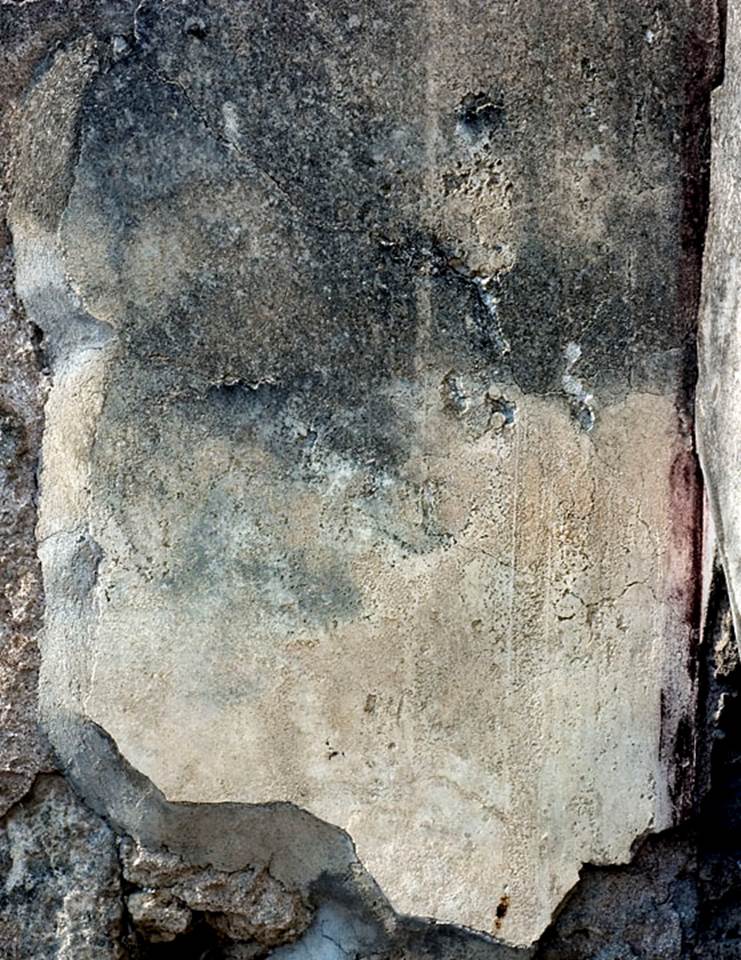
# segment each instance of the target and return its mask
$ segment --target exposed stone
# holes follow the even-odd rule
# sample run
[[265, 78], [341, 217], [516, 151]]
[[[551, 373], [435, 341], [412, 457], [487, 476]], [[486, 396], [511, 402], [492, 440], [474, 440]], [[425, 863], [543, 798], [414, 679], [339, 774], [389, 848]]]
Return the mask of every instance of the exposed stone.
[[739, 309], [741, 273], [738, 251], [741, 234], [741, 192], [738, 188], [741, 148], [741, 7], [736, 0], [728, 0], [725, 66], [722, 85], [713, 94], [712, 192], [703, 270], [703, 300], [700, 318], [698, 345], [699, 374], [697, 392], [698, 437], [719, 554], [727, 575], [737, 638], [741, 643], [741, 498], [739, 494], [741, 467], [741, 321]]
[[135, 928], [147, 938], [158, 941], [171, 939], [188, 929], [192, 911], [203, 914], [207, 923], [227, 940], [254, 941], [263, 946], [272, 946], [298, 938], [310, 921], [310, 912], [299, 896], [287, 891], [270, 876], [266, 869], [252, 869], [230, 872], [194, 866], [173, 854], [148, 850], [128, 838], [121, 843], [123, 876], [127, 882], [145, 890], [129, 895], [128, 902]]
[[174, 897], [157, 889], [130, 893], [126, 899], [126, 906], [135, 930], [147, 941], [155, 942], [167, 942], [186, 932], [190, 926], [192, 917], [191, 911]]
[[121, 882], [114, 835], [107, 825], [84, 806], [59, 776], [40, 776], [32, 792], [3, 819], [0, 831], [0, 946], [4, 960], [119, 960], [124, 959]]
[[694, 844], [679, 836], [668, 835], [644, 844], [628, 868], [619, 868], [613, 871], [597, 868], [583, 868], [579, 883], [552, 928], [543, 938], [536, 956], [540, 960], [632, 960], [649, 957], [653, 960], [673, 960], [690, 957], [697, 920], [697, 892], [693, 878], [696, 868]]
[[2, 764], [0, 771], [0, 813], [5, 813], [26, 794], [39, 771], [54, 767], [47, 746], [37, 727], [36, 714], [39, 656], [35, 639], [27, 635], [15, 633], [5, 637], [0, 648], [0, 727], [2, 731], [0, 738], [0, 756]]
[[726, 575], [717, 569], [710, 585], [705, 635], [707, 654], [704, 659], [703, 710], [700, 716], [701, 734], [699, 814], [697, 825], [698, 845], [698, 922], [696, 956], [702, 960], [737, 960], [741, 955], [741, 784], [741, 649], [735, 642]]
[[53, 767], [48, 747], [37, 726], [38, 678], [40, 658], [34, 633], [40, 627], [42, 590], [34, 530], [36, 515], [36, 459], [41, 433], [41, 411], [45, 396], [45, 382], [39, 370], [30, 329], [13, 293], [13, 261], [11, 251], [0, 243], [0, 443], [0, 731], [0, 816], [27, 792], [38, 772]]
[[46, 379], [42, 371], [44, 360], [40, 346], [41, 332], [29, 323], [15, 295], [13, 253], [6, 224], [7, 188], [6, 177], [12, 160], [11, 142], [21, 131], [14, 124], [19, 104], [33, 73], [55, 43], [79, 30], [81, 15], [87, 16], [91, 25], [101, 20], [100, 4], [74, 0], [52, 12], [48, 2], [0, 7], [0, 160], [6, 173], [0, 189], [0, 402], [0, 728], [0, 814], [4, 813], [28, 791], [38, 772], [54, 768], [46, 741], [37, 726], [37, 694], [39, 657], [35, 637], [40, 624], [43, 594], [34, 533], [36, 517], [36, 469], [42, 425], [42, 409], [46, 396]]

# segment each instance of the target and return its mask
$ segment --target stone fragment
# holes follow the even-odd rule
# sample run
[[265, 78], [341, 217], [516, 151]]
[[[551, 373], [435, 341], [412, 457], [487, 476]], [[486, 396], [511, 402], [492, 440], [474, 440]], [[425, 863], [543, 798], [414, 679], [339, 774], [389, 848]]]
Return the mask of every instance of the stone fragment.
[[311, 913], [298, 895], [288, 892], [264, 870], [250, 869], [231, 872], [195, 866], [170, 853], [149, 850], [126, 837], [121, 843], [120, 850], [124, 878], [128, 883], [144, 889], [129, 896], [128, 901], [134, 924], [145, 937], [154, 941], [171, 939], [188, 928], [192, 912], [204, 915], [205, 921], [226, 940], [257, 942], [266, 948], [297, 938], [309, 923]]
[[610, 872], [588, 867], [582, 871], [579, 885], [568, 899], [552, 928], [544, 936], [539, 945], [537, 960], [594, 960], [598, 957], [613, 960], [674, 960], [695, 955], [690, 952], [698, 917], [697, 893], [690, 875], [696, 866], [694, 845], [680, 835], [648, 840], [640, 849], [629, 866]]
[[60, 776], [39, 776], [31, 793], [8, 813], [0, 825], [0, 949], [5, 960], [124, 960], [121, 881], [114, 836], [106, 824], [84, 807]]
[[152, 890], [134, 892], [126, 897], [126, 906], [135, 930], [148, 942], [168, 942], [187, 931], [191, 922], [192, 912], [171, 895]]
[[741, 142], [739, 123], [741, 116], [741, 8], [736, 0], [728, 0], [727, 11], [725, 62], [721, 86], [713, 93], [711, 198], [703, 267], [703, 298], [699, 324], [697, 406], [698, 440], [719, 554], [726, 573], [733, 612], [737, 642], [741, 643], [741, 309], [741, 263], [738, 258], [739, 240], [741, 236], [741, 192], [738, 188]]
[[38, 678], [40, 659], [36, 638], [41, 618], [42, 586], [35, 541], [36, 500], [37, 488], [35, 472], [37, 451], [40, 440], [46, 387], [33, 346], [30, 328], [13, 291], [13, 253], [0, 242], [0, 424], [0, 732], [0, 816], [27, 792], [39, 771], [53, 767], [47, 743], [37, 724]]

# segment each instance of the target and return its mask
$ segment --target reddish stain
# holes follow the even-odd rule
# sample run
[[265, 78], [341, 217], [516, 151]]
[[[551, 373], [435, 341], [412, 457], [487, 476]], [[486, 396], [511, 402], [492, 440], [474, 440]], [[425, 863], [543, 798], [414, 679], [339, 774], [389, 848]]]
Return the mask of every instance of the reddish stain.
[[500, 931], [504, 919], [507, 913], [510, 903], [510, 897], [505, 893], [501, 898], [495, 912], [495, 921], [494, 926], [496, 931]]
[[670, 470], [671, 549], [668, 600], [677, 606], [682, 622], [691, 634], [691, 646], [688, 664], [693, 681], [696, 671], [696, 645], [700, 624], [701, 608], [702, 540], [704, 503], [701, 475], [698, 460], [694, 449], [684, 448], [676, 455]]
[[696, 742], [694, 707], [698, 669], [698, 648], [701, 624], [703, 521], [704, 502], [700, 470], [694, 447], [684, 438], [680, 438], [679, 447], [670, 468], [670, 549], [665, 594], [667, 617], [665, 622], [666, 646], [669, 656], [679, 657], [691, 685], [691, 695], [688, 701], [675, 695], [671, 682], [665, 684], [661, 694], [661, 726], [660, 753], [668, 773], [670, 799], [674, 810], [674, 821], [678, 822], [691, 813], [694, 801]]

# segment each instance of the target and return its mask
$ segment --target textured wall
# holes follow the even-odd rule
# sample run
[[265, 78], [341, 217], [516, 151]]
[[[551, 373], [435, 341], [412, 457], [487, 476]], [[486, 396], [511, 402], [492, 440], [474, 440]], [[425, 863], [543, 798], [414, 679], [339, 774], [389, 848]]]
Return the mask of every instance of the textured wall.
[[738, 188], [738, 121], [741, 108], [741, 23], [738, 3], [728, 3], [726, 68], [723, 86], [714, 93], [713, 104], [712, 192], [707, 244], [703, 268], [703, 295], [698, 342], [699, 375], [697, 412], [700, 455], [708, 482], [709, 500], [718, 552], [727, 575], [737, 637], [741, 636], [741, 448], [741, 329], [739, 322], [739, 303], [738, 232], [740, 198]]
[[[731, 626], [699, 644], [702, 611], [709, 624], [713, 553], [706, 536], [705, 592], [701, 578], [702, 492], [693, 443], [694, 341], [705, 211], [709, 87], [717, 72], [718, 23], [712, 5], [577, 2], [554, 17], [539, 4], [374, 3], [367, 5], [142, 2], [66, 7], [43, 3], [1, 9], [8, 57], [8, 313], [29, 363], [13, 379], [35, 434], [7, 460], [27, 471], [17, 502], [29, 571], [10, 572], [11, 611], [25, 610], [24, 697], [6, 697], [20, 719], [12, 804], [52, 761], [33, 723], [37, 663], [32, 638], [41, 610], [31, 531], [40, 403], [45, 400], [37, 535], [44, 585], [40, 691], [42, 727], [80, 802], [57, 775], [38, 778], [0, 862], [15, 863], [26, 840], [70, 817], [99, 869], [101, 916], [79, 911], [112, 956], [145, 956], [144, 942], [251, 957], [298, 937], [319, 909], [308, 935], [276, 956], [456, 952], [525, 956], [546, 928], [543, 956], [579, 956], [573, 934], [635, 883], [644, 891], [602, 940], [652, 916], [627, 956], [674, 956], [696, 937], [698, 884], [699, 842], [682, 827], [646, 851], [612, 887], [579, 872], [583, 864], [626, 864], [639, 838], [686, 822], [709, 787], [708, 702], [729, 696], [735, 668], [719, 654]], [[443, 933], [398, 914], [463, 925], [524, 949]], [[74, 852], [62, 888], [79, 887], [84, 853]], [[549, 928], [554, 913], [577, 882], [581, 891]], [[38, 902], [66, 917], [54, 890]], [[25, 900], [9, 886], [6, 913]], [[102, 863], [119, 846], [109, 881]], [[713, 264], [726, 255], [716, 232]]]

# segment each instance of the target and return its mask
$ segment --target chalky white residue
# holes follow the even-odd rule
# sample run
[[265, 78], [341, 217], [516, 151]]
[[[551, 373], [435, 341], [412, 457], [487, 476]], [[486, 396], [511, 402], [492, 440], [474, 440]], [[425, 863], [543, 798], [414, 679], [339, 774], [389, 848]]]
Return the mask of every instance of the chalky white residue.
[[498, 315], [498, 299], [493, 291], [495, 280], [494, 276], [473, 276], [473, 281], [478, 289], [480, 298], [486, 309], [492, 322], [494, 331], [494, 342], [501, 355], [507, 355], [510, 351], [510, 345], [503, 332]]
[[577, 419], [584, 430], [589, 431], [593, 428], [595, 419], [592, 407], [593, 394], [585, 389], [581, 381], [573, 374], [572, 369], [581, 357], [582, 351], [580, 345], [574, 342], [569, 342], [564, 349], [564, 355], [566, 362], [566, 369], [561, 379], [563, 390], [571, 400]]

